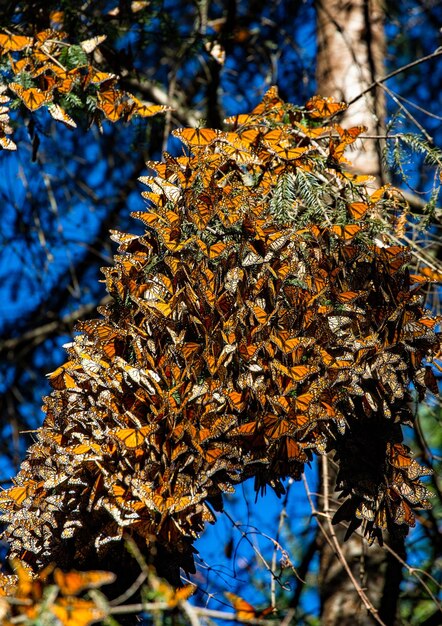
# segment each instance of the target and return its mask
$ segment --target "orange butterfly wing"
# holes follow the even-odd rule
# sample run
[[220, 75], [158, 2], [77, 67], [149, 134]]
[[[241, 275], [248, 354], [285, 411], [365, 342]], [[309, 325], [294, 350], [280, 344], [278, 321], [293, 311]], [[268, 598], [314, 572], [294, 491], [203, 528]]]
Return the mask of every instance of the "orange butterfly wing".
[[9, 52], [19, 51], [33, 44], [33, 38], [24, 36], [6, 34], [2, 33], [0, 35], [0, 48], [2, 48], [2, 54]]
[[230, 592], [224, 592], [224, 594], [231, 603], [236, 613], [236, 617], [240, 620], [247, 620], [264, 617], [274, 611], [274, 607], [270, 606], [262, 610], [258, 610], [245, 600], [239, 596]]
[[87, 571], [83, 572], [74, 570], [66, 573], [62, 572], [59, 568], [54, 571], [54, 580], [63, 595], [76, 595], [86, 589], [97, 588], [105, 584], [110, 584], [115, 580], [116, 576], [114, 573], [102, 571]]
[[173, 131], [172, 134], [180, 139], [189, 146], [194, 147], [204, 147], [211, 144], [221, 136], [221, 132], [218, 130], [202, 128], [181, 128]]

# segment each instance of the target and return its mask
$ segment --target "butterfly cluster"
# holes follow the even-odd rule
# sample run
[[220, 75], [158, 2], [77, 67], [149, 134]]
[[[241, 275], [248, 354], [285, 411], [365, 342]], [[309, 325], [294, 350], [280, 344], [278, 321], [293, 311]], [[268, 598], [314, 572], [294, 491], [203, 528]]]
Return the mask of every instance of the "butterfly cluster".
[[86, 108], [93, 111], [92, 120], [99, 124], [105, 119], [115, 122], [121, 119], [127, 121], [134, 116], [150, 117], [170, 109], [166, 106], [144, 103], [130, 93], [118, 88], [116, 75], [101, 71], [92, 65], [90, 56], [107, 37], [103, 36], [86, 40], [77, 45], [68, 44], [67, 34], [59, 30], [47, 29], [31, 37], [4, 33], [0, 33], [0, 54], [8, 59], [8, 64], [4, 66], [3, 86], [0, 95], [0, 149], [15, 150], [16, 145], [9, 136], [12, 132], [9, 116], [9, 104], [11, 97], [6, 93], [7, 89], [19, 99], [29, 111], [34, 112], [45, 106], [52, 118], [72, 128], [76, 128], [76, 122], [64, 109]]
[[[0, 609], [3, 626], [11, 626], [18, 621], [40, 620], [42, 615], [54, 622], [68, 626], [86, 626], [106, 617], [106, 611], [96, 605], [94, 601], [82, 597], [83, 593], [90, 589], [96, 589], [113, 582], [116, 578], [114, 573], [102, 571], [94, 571], [82, 572], [73, 570], [66, 573], [51, 565], [45, 568], [37, 576], [23, 563], [17, 560], [13, 563], [15, 575], [7, 575], [0, 572]], [[48, 595], [47, 590], [50, 585], [52, 594]]]
[[[173, 132], [185, 145], [184, 155], [147, 163], [153, 174], [141, 180], [148, 185], [146, 210], [133, 215], [147, 227], [141, 236], [113, 231], [112, 238], [120, 244], [114, 266], [103, 269], [112, 303], [100, 309], [102, 318], [78, 324], [79, 335], [67, 347], [69, 360], [49, 376], [54, 390], [45, 400], [46, 419], [11, 488], [0, 494], [10, 551], [37, 570], [54, 561], [61, 567], [97, 562], [125, 535], [133, 538], [145, 553], [160, 547], [164, 560], [193, 571], [193, 541], [222, 507], [222, 495], [253, 475], [257, 492], [269, 486], [283, 494], [282, 480], [288, 476], [298, 479], [313, 455], [334, 451], [344, 502], [335, 520], [349, 520], [351, 531], [360, 526], [370, 540], [382, 538], [382, 531], [414, 525], [414, 507], [429, 507], [428, 492], [419, 479], [430, 471], [418, 464], [402, 441], [401, 425], [413, 423], [409, 387], [412, 382], [420, 396], [438, 387], [428, 360], [439, 354], [438, 319], [423, 307], [423, 289], [441, 277], [427, 269], [412, 275], [409, 270], [410, 253], [406, 246], [390, 245], [387, 234], [379, 234], [378, 216], [397, 209], [397, 194], [386, 187], [369, 194], [365, 178], [347, 172], [344, 151], [365, 130], [361, 127], [344, 130], [336, 123], [321, 124], [344, 106], [316, 96], [303, 110], [283, 102], [273, 87], [251, 113], [227, 119], [233, 130], [184, 129]], [[305, 193], [305, 181], [317, 181], [318, 193]]]

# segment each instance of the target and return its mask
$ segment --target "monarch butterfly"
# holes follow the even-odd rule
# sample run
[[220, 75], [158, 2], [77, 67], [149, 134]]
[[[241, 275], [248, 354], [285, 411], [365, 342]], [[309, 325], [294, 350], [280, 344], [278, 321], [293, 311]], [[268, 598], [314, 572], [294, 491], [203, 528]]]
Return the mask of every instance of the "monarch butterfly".
[[260, 130], [255, 128], [256, 129], [247, 129], [240, 131], [239, 136], [242, 143], [248, 146], [255, 144], [258, 138], [261, 137], [262, 133]]
[[257, 305], [248, 302], [247, 304], [248, 304], [254, 315], [256, 319], [260, 325], [264, 325], [268, 322], [269, 316], [263, 308]]
[[35, 38], [37, 43], [37, 47], [42, 47], [44, 43], [46, 43], [49, 39], [53, 38], [59, 41], [66, 38], [66, 33], [60, 32], [55, 31], [51, 29], [46, 29], [36, 34]]
[[423, 475], [428, 475], [432, 473], [431, 469], [419, 465], [415, 460], [410, 457], [410, 449], [403, 444], [395, 443], [397, 444], [389, 444], [389, 461], [392, 466], [402, 470], [405, 470], [410, 480], [414, 480]]
[[222, 242], [218, 242], [210, 246], [204, 243], [201, 239], [197, 239], [196, 242], [199, 247], [203, 252], [205, 256], [212, 260], [217, 258], [230, 246], [226, 243]]
[[404, 498], [413, 505], [419, 505], [422, 499], [429, 496], [428, 490], [420, 484], [416, 484], [407, 480], [401, 472], [396, 472], [393, 477], [393, 479], [390, 483], [391, 488], [399, 497]]
[[10, 62], [11, 68], [15, 75], [19, 74], [26, 71], [31, 72], [33, 66], [29, 57], [25, 57], [13, 62], [11, 57]]
[[354, 202], [349, 204], [348, 209], [350, 216], [354, 219], [360, 219], [364, 217], [367, 212], [369, 208], [369, 204], [362, 202]]
[[285, 160], [290, 160], [298, 158], [307, 151], [311, 149], [309, 146], [303, 147], [294, 147], [289, 145], [291, 138], [287, 133], [281, 130], [274, 130], [267, 133], [263, 138], [263, 143], [269, 147], [271, 151], [272, 151]]
[[129, 511], [139, 511], [145, 509], [145, 505], [139, 499], [135, 497], [132, 493], [127, 487], [120, 485], [114, 484], [112, 487], [112, 492], [119, 507]]
[[195, 129], [193, 128], [181, 128], [173, 130], [172, 134], [180, 139], [189, 146], [194, 147], [204, 147], [212, 144], [215, 140], [219, 139], [222, 135], [221, 131], [212, 129], [200, 128]]
[[307, 348], [311, 346], [316, 341], [312, 338], [304, 337], [290, 337], [290, 333], [287, 331], [281, 331], [277, 334], [272, 333], [270, 336], [270, 339], [280, 350], [286, 354], [288, 354], [294, 351], [300, 347]]
[[159, 105], [151, 104], [147, 105], [131, 94], [128, 94], [132, 103], [129, 103], [129, 109], [127, 119], [129, 120], [135, 115], [142, 117], [150, 117], [162, 112], [165, 112], [171, 110], [171, 107], [163, 105]]
[[237, 411], [241, 411], [244, 409], [245, 405], [245, 401], [244, 401], [242, 393], [232, 390], [227, 393], [227, 397], [230, 405], [232, 409]]
[[272, 367], [280, 371], [294, 381], [299, 382], [303, 381], [310, 376], [318, 372], [319, 370], [318, 366], [312, 365], [306, 366], [302, 365], [291, 367], [286, 367], [276, 361], [272, 363]]
[[415, 527], [415, 516], [411, 508], [408, 503], [402, 500], [396, 510], [394, 515], [394, 519], [396, 524], [406, 524], [411, 527]]
[[340, 126], [336, 124], [334, 127], [339, 134], [342, 141], [347, 144], [353, 143], [360, 134], [367, 131], [367, 127], [362, 125], [345, 129]]
[[306, 107], [310, 117], [315, 118], [324, 118], [331, 117], [338, 113], [347, 109], [347, 104], [343, 102], [336, 102], [332, 97], [326, 97], [326, 98], [316, 95], [307, 102]]
[[224, 122], [229, 125], [233, 125], [236, 129], [239, 126], [244, 126], [249, 127], [254, 125], [258, 126], [261, 122], [259, 115], [249, 114], [238, 114], [240, 115], [235, 115], [224, 119]]
[[33, 88], [26, 89], [17, 83], [11, 82], [8, 86], [23, 102], [29, 110], [34, 111], [53, 100], [53, 96], [51, 92], [44, 92], [37, 88], [31, 87]]
[[276, 110], [282, 109], [284, 102], [279, 98], [277, 86], [271, 86], [265, 94], [264, 93], [263, 100], [253, 109], [252, 114], [255, 115], [260, 115], [274, 108], [278, 109]]
[[20, 51], [27, 47], [32, 45], [35, 40], [31, 37], [16, 35], [1, 33], [0, 36], [0, 48], [2, 48], [2, 55], [8, 52]]
[[172, 228], [164, 227], [157, 225], [157, 231], [160, 233], [163, 243], [167, 249], [173, 252], [178, 252], [184, 248], [187, 247], [190, 242], [193, 241], [193, 237], [183, 240], [180, 239], [181, 235], [181, 232], [179, 228]]
[[32, 495], [35, 491], [38, 485], [36, 481], [32, 480], [28, 480], [23, 486], [15, 486], [5, 491], [0, 493], [0, 503], [7, 503], [13, 500], [17, 505], [21, 505], [25, 499]]
[[286, 456], [289, 461], [295, 460], [301, 463], [308, 461], [308, 457], [306, 453], [302, 447], [300, 443], [296, 442], [292, 437], [285, 437], [282, 442], [282, 446], [285, 451]]
[[0, 130], [0, 145], [2, 149], [9, 150], [15, 150], [17, 149], [17, 145], [8, 137]]
[[171, 496], [164, 499], [162, 495], [154, 494], [152, 496], [147, 498], [147, 502], [151, 502], [158, 511], [162, 513], [166, 511], [171, 512], [169, 513], [182, 511], [200, 501], [204, 496], [200, 494], [193, 496], [186, 495], [181, 497]]
[[103, 41], [107, 38], [106, 35], [101, 35], [85, 40], [81, 41], [79, 44], [82, 49], [88, 54], [92, 53]]
[[332, 127], [328, 126], [316, 128], [311, 128], [307, 127], [296, 121], [294, 123], [297, 128], [302, 132], [302, 134], [308, 137], [316, 139], [332, 131]]
[[299, 148], [284, 147], [276, 145], [272, 145], [270, 148], [277, 156], [284, 160], [290, 161], [298, 159], [307, 152], [311, 150], [311, 147], [307, 146], [308, 147], [297, 147]]
[[111, 572], [92, 570], [82, 572], [73, 570], [65, 573], [58, 568], [54, 570], [54, 580], [63, 595], [68, 596], [74, 596], [86, 589], [97, 588], [115, 581], [116, 575]]
[[224, 144], [220, 149], [222, 153], [240, 165], [258, 164], [262, 164], [262, 160], [257, 156], [250, 152], [246, 149], [242, 149], [229, 145]]
[[[109, 121], [115, 122], [122, 118], [126, 111], [126, 105], [122, 103], [121, 104], [117, 104], [106, 102], [101, 102], [99, 99], [97, 103], [97, 108], [101, 110]], [[100, 94], [97, 95], [100, 96]]]
[[343, 304], [347, 304], [353, 302], [364, 294], [364, 292], [360, 291], [357, 292], [353, 291], [345, 291], [347, 292], [342, 292], [337, 294], [336, 297], [337, 301]]
[[242, 598], [230, 592], [224, 592], [224, 594], [231, 603], [235, 611], [236, 616], [239, 620], [243, 620], [258, 619], [266, 616], [275, 611], [275, 608], [271, 606], [264, 608], [266, 609], [258, 610], [249, 603]]
[[106, 617], [106, 611], [96, 606], [95, 602], [78, 598], [71, 598], [58, 598], [47, 610], [55, 616], [60, 622], [66, 626], [87, 626], [93, 622], [101, 620]]
[[[427, 282], [442, 282], [442, 271], [433, 269], [434, 268], [426, 267], [420, 267], [419, 270], [424, 278]], [[414, 279], [414, 274], [413, 277]]]
[[361, 502], [361, 503], [355, 512], [356, 517], [367, 520], [368, 521], [374, 521], [375, 515], [375, 511], [374, 511], [372, 506], [371, 506], [365, 502]]
[[101, 453], [101, 448], [97, 443], [91, 442], [85, 442], [73, 447], [67, 448], [67, 451], [75, 455], [81, 455], [93, 450], [97, 453]]
[[271, 414], [264, 417], [265, 435], [272, 439], [276, 439], [288, 434], [294, 434], [294, 430], [293, 425], [291, 421], [285, 419], [281, 419], [276, 416]]
[[84, 86], [87, 87], [89, 83], [99, 85], [104, 82], [109, 81], [109, 83], [116, 80], [116, 75], [111, 73], [103, 72], [91, 66], [88, 66], [88, 71], [86, 76], [84, 80]]
[[135, 449], [141, 447], [144, 443], [146, 437], [157, 429], [156, 424], [152, 424], [138, 429], [133, 428], [117, 429], [119, 430], [110, 431], [110, 434], [114, 436], [122, 442], [126, 448], [131, 449]]
[[62, 365], [53, 372], [46, 375], [54, 389], [65, 389], [76, 388], [77, 386], [75, 379], [71, 376], [70, 371], [72, 371], [71, 367], [74, 365], [73, 361], [69, 361]]
[[80, 79], [80, 74], [78, 68], [73, 69], [68, 71], [63, 70], [54, 65], [51, 70], [55, 75], [55, 88], [58, 92], [63, 94], [67, 94], [71, 92], [73, 87]]
[[57, 104], [52, 104], [48, 105], [48, 110], [50, 114], [56, 121], [60, 121], [69, 127], [74, 128], [78, 127], [73, 119]]
[[334, 225], [330, 228], [331, 232], [332, 232], [345, 241], [350, 241], [362, 230], [361, 226], [354, 224], [349, 224], [345, 225]]

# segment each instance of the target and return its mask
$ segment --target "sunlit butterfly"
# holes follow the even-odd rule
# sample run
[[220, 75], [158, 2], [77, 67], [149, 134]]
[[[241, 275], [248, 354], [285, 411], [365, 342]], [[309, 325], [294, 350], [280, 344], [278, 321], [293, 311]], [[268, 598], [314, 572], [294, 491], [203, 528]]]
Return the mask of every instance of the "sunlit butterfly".
[[15, 150], [17, 149], [17, 145], [8, 137], [3, 133], [2, 133], [0, 129], [0, 146], [2, 149], [9, 150]]
[[266, 609], [259, 610], [239, 596], [236, 595], [230, 592], [224, 592], [224, 594], [231, 603], [236, 613], [236, 617], [240, 620], [247, 620], [263, 618], [276, 610], [271, 606], [264, 608]]
[[362, 202], [353, 202], [348, 205], [348, 210], [352, 218], [357, 220], [363, 218], [367, 212], [369, 208], [369, 204]]
[[59, 621], [64, 626], [88, 626], [93, 622], [101, 620], [106, 616], [106, 612], [103, 608], [98, 608], [93, 600], [87, 600], [80, 598], [59, 598], [52, 604], [48, 607], [47, 612], [52, 613]]
[[343, 102], [336, 102], [332, 97], [322, 97], [317, 95], [313, 97], [306, 103], [306, 108], [311, 118], [325, 118], [333, 116], [347, 108], [347, 104]]
[[217, 139], [221, 137], [221, 131], [212, 129], [200, 128], [182, 128], [173, 130], [172, 134], [180, 139], [189, 146], [194, 147], [202, 147], [210, 145]]
[[315, 139], [325, 135], [333, 130], [331, 126], [319, 127], [309, 128], [296, 121], [295, 120], [294, 124], [302, 133], [308, 137]]
[[0, 48], [2, 48], [2, 54], [9, 52], [19, 51], [23, 49], [32, 45], [35, 40], [31, 37], [10, 34], [0, 33]]
[[354, 224], [349, 224], [345, 225], [334, 225], [330, 228], [331, 232], [332, 232], [345, 241], [350, 241], [362, 230], [361, 226]]
[[113, 572], [97, 571], [91, 570], [83, 572], [74, 570], [67, 572], [63, 572], [59, 569], [55, 569], [54, 574], [54, 581], [58, 586], [62, 594], [66, 596], [72, 596], [77, 594], [86, 589], [97, 588], [115, 581], [116, 576]]
[[10, 82], [8, 86], [12, 91], [18, 95], [28, 109], [34, 111], [38, 109], [42, 106], [52, 101], [53, 97], [52, 92], [44, 92], [37, 88], [31, 87], [33, 88], [26, 89], [17, 83]]
[[149, 425], [138, 429], [134, 428], [129, 428], [114, 430], [109, 433], [113, 435], [124, 444], [125, 447], [129, 449], [133, 449], [141, 447], [144, 443], [146, 437], [157, 429], [157, 425]]
[[30, 57], [19, 58], [16, 62], [10, 57], [10, 62], [11, 68], [15, 75], [17, 75], [23, 72], [32, 72], [33, 66]]
[[35, 491], [38, 484], [35, 480], [29, 480], [22, 486], [18, 486], [12, 487], [4, 492], [0, 492], [0, 503], [3, 502], [7, 503], [8, 501], [13, 500], [17, 505], [21, 505], [25, 499], [32, 495]]
[[64, 389], [75, 388], [77, 385], [75, 379], [70, 375], [71, 367], [74, 365], [72, 361], [67, 361], [64, 365], [57, 368], [54, 372], [47, 374], [52, 386], [56, 389]]
[[406, 472], [411, 481], [421, 476], [432, 474], [432, 470], [423, 466], [420, 466], [410, 455], [410, 449], [403, 444], [396, 443], [396, 444], [389, 444], [389, 461], [393, 466]]
[[303, 448], [301, 444], [291, 437], [285, 437], [282, 441], [283, 448], [286, 456], [289, 461], [295, 460], [301, 463], [307, 462], [309, 459], [307, 452]]
[[286, 367], [282, 365], [275, 363], [275, 367], [287, 376], [293, 380], [297, 382], [303, 381], [310, 376], [318, 372], [319, 368], [315, 365], [302, 365], [291, 367]]
[[78, 127], [73, 119], [57, 104], [52, 103], [48, 106], [48, 110], [50, 114], [56, 121], [60, 121], [69, 127], [74, 128]]
[[353, 127], [346, 129], [338, 125], [334, 125], [334, 127], [340, 135], [341, 141], [347, 144], [353, 143], [360, 134], [367, 131], [367, 126], [359, 126]]
[[229, 244], [222, 242], [218, 242], [212, 245], [205, 244], [202, 240], [198, 238], [196, 242], [199, 247], [203, 252], [205, 256], [206, 256], [210, 259], [217, 259], [229, 246]]
[[84, 51], [88, 54], [92, 53], [106, 38], [106, 35], [100, 35], [89, 39], [81, 41], [79, 44]]
[[253, 109], [252, 114], [255, 115], [260, 115], [274, 109], [279, 110], [283, 108], [284, 103], [281, 99], [278, 94], [278, 90], [277, 86], [271, 86], [264, 95], [263, 100]]
[[142, 117], [150, 117], [166, 111], [171, 110], [171, 107], [163, 105], [151, 104], [147, 104], [141, 101], [137, 98], [131, 94], [129, 94], [131, 102], [129, 105], [129, 109], [127, 119], [129, 120], [135, 115]]
[[116, 76], [110, 73], [101, 71], [91, 66], [88, 66], [88, 72], [85, 78], [85, 85], [86, 87], [89, 83], [98, 85], [104, 82], [116, 80]]

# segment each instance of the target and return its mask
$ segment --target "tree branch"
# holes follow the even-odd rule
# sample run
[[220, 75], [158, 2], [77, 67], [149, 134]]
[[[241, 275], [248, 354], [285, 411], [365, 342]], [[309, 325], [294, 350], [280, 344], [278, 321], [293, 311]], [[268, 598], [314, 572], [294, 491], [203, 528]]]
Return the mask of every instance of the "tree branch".
[[431, 53], [431, 54], [404, 65], [381, 78], [374, 81], [365, 89], [356, 96], [350, 101], [348, 102], [348, 106], [350, 106], [368, 92], [385, 82], [391, 78], [420, 64], [437, 57], [442, 55], [442, 47]]

